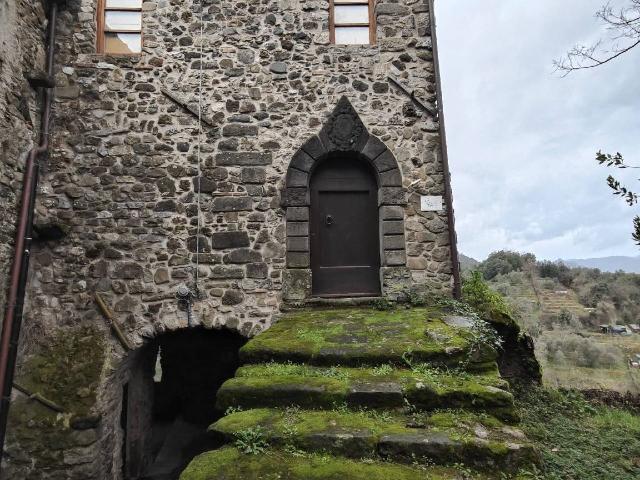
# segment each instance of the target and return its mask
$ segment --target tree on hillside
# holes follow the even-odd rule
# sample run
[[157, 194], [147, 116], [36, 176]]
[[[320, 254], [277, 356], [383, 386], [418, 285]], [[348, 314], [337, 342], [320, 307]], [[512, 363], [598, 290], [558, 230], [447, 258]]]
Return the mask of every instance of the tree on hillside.
[[478, 265], [478, 269], [483, 275], [486, 280], [490, 280], [499, 275], [505, 275], [514, 271], [522, 271], [525, 265], [529, 263], [535, 263], [536, 259], [534, 255], [529, 253], [523, 254], [511, 251], [502, 250], [491, 253], [489, 257]]
[[557, 69], [565, 76], [574, 71], [579, 70], [595, 68], [610, 62], [621, 56], [640, 45], [640, 0], [627, 0], [624, 6], [615, 9], [609, 1], [594, 15], [606, 26], [607, 36], [590, 45], [580, 44], [575, 45], [565, 56], [553, 62]]

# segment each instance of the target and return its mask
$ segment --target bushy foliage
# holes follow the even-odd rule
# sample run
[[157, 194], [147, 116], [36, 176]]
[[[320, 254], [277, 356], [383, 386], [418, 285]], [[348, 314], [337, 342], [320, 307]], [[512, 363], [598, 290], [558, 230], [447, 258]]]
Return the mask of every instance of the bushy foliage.
[[473, 272], [470, 277], [463, 282], [462, 292], [464, 301], [473, 307], [481, 316], [494, 321], [504, 321], [512, 318], [512, 312], [504, 299], [500, 294], [489, 287], [488, 283], [484, 281], [483, 276], [481, 272]]
[[574, 277], [573, 269], [561, 262], [542, 261], [537, 263], [538, 272], [540, 277], [556, 279], [563, 285], [567, 287], [571, 287]]
[[581, 367], [594, 368], [613, 368], [620, 365], [623, 361], [622, 353], [618, 348], [608, 345], [603, 345], [590, 338], [585, 338], [572, 334], [566, 335], [559, 335], [555, 338], [547, 340], [545, 346], [545, 354], [548, 361], [552, 363], [561, 364], [568, 364]]
[[529, 253], [523, 254], [511, 251], [502, 250], [491, 253], [487, 259], [478, 265], [478, 271], [482, 272], [485, 279], [490, 280], [499, 275], [504, 275], [514, 271], [522, 271], [526, 264], [535, 263], [535, 256]]

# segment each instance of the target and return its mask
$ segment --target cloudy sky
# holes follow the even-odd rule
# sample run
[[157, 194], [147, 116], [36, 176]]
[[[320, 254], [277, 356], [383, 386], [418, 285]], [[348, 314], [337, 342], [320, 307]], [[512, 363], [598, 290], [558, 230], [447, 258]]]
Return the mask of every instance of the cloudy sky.
[[[598, 69], [576, 72], [565, 78], [554, 72], [552, 63], [577, 42], [590, 43], [604, 32], [594, 14], [605, 0], [439, 0], [437, 9], [438, 31], [446, 123], [460, 251], [481, 260], [494, 250], [505, 249], [532, 252], [542, 259], [577, 258], [640, 254], [630, 237], [635, 210], [613, 196], [605, 181], [609, 171], [594, 161], [597, 150], [623, 153], [628, 160], [640, 165], [640, 47], [615, 61]], [[637, 186], [632, 172], [619, 176], [633, 186]]]

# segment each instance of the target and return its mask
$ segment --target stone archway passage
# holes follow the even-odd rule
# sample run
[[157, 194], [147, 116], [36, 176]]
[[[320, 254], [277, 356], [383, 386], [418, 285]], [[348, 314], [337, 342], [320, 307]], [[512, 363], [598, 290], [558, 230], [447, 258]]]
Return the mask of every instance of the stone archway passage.
[[404, 208], [406, 204], [406, 192], [402, 185], [402, 176], [394, 155], [382, 141], [370, 133], [347, 98], [342, 96], [319, 134], [308, 139], [293, 157], [288, 168], [283, 196], [283, 206], [286, 210], [287, 256], [287, 269], [284, 282], [284, 295], [287, 300], [302, 300], [321, 290], [312, 285], [312, 257], [310, 237], [310, 207], [312, 202], [311, 179], [324, 162], [330, 159], [340, 158], [361, 162], [368, 166], [376, 182], [377, 194], [377, 211], [379, 228], [377, 234], [379, 278], [384, 279], [386, 274], [393, 275], [394, 270], [398, 271], [406, 267]]
[[344, 153], [322, 163], [313, 173], [310, 184], [311, 204], [310, 240], [313, 294], [320, 296], [376, 296], [380, 294], [380, 279], [379, 272], [380, 262], [378, 229], [377, 182], [368, 165]]
[[209, 448], [215, 447], [217, 440], [207, 435], [206, 430], [209, 424], [225, 414], [215, 408], [215, 395], [222, 383], [232, 376], [239, 365], [239, 350], [247, 340], [237, 333], [226, 330], [209, 330], [200, 328], [164, 333], [140, 349], [133, 352], [123, 367], [127, 369], [122, 390], [122, 411], [120, 417], [120, 426], [123, 430], [122, 463], [125, 478], [173, 479], [195, 455]]

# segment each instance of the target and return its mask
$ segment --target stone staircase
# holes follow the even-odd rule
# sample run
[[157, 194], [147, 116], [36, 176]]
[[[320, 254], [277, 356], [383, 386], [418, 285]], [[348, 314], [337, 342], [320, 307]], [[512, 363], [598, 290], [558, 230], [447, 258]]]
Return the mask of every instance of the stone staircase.
[[210, 434], [226, 442], [226, 447], [197, 456], [182, 474], [181, 480], [287, 479], [292, 480], [323, 479], [413, 479], [516, 478], [520, 469], [537, 462], [537, 454], [522, 432], [514, 426], [518, 420], [508, 386], [497, 371], [495, 351], [479, 342], [471, 321], [458, 317], [449, 317], [434, 309], [418, 308], [382, 312], [366, 308], [303, 311], [287, 314], [271, 328], [248, 343], [240, 350], [243, 366], [218, 390], [217, 406], [228, 413], [209, 428]]

